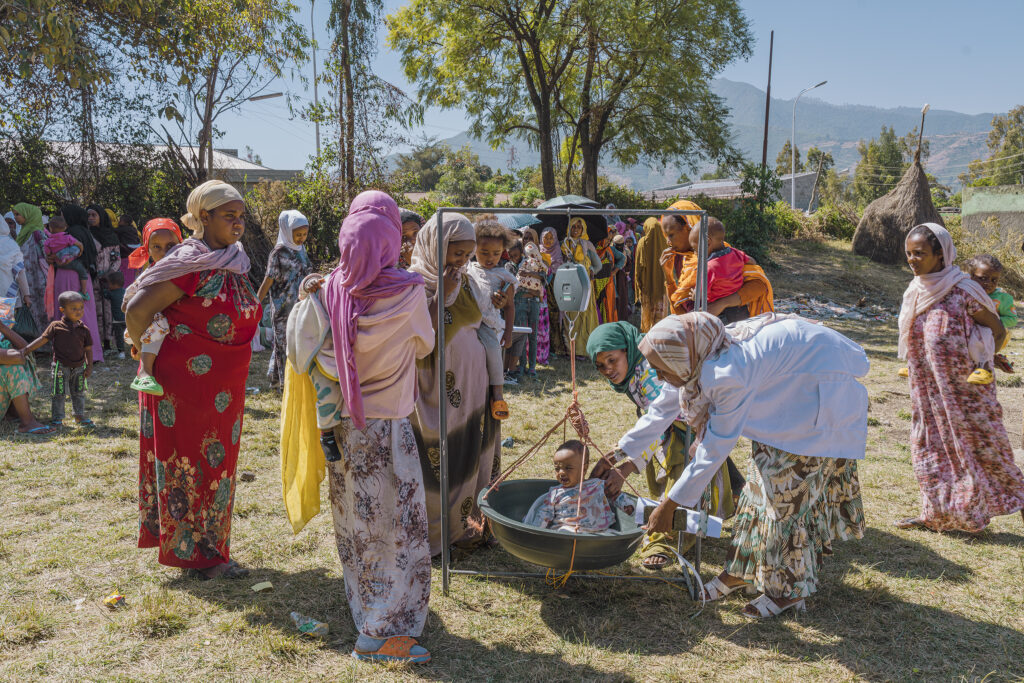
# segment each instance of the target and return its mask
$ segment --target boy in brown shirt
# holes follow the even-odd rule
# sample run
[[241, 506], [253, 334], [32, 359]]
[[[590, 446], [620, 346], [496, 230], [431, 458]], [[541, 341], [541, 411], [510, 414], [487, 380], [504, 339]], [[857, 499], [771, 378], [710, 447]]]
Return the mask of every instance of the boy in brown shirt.
[[53, 353], [52, 368], [53, 385], [52, 398], [52, 425], [62, 426], [65, 415], [65, 394], [70, 392], [75, 421], [82, 426], [92, 426], [93, 422], [85, 416], [86, 379], [92, 373], [92, 334], [82, 321], [84, 314], [84, 298], [79, 292], [67, 291], [59, 294], [58, 301], [62, 318], [51, 323], [40, 337], [23, 349], [22, 354], [27, 355], [48, 342], [52, 344]]

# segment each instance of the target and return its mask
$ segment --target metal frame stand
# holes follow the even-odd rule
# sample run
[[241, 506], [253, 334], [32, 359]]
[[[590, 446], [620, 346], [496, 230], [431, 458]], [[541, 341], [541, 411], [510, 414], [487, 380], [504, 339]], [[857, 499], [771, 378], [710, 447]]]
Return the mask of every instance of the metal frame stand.
[[[443, 225], [445, 212], [468, 214], [519, 214], [526, 213], [556, 215], [565, 214], [568, 223], [573, 217], [598, 216], [699, 216], [698, 276], [694, 300], [694, 310], [707, 311], [707, 276], [708, 212], [704, 210], [643, 210], [558, 207], [536, 211], [526, 211], [520, 208], [438, 207], [436, 216], [438, 225], [437, 252], [439, 276], [437, 303], [436, 365], [439, 381], [439, 463], [441, 508], [442, 562], [442, 591], [445, 596], [449, 595], [450, 578], [452, 574], [500, 578], [546, 578], [546, 574], [535, 572], [486, 572], [452, 569], [449, 540], [449, 480], [446, 405], [444, 391], [446, 371], [445, 358], [444, 291], [440, 276], [446, 257]], [[643, 576], [613, 576], [580, 572], [572, 576], [583, 579], [612, 579], [647, 582], [653, 581], [685, 583], [686, 578]], [[701, 537], [696, 538], [694, 567], [699, 575], [701, 559]], [[688, 425], [684, 444], [688, 448], [692, 441], [692, 432]], [[683, 540], [681, 531], [678, 535], [677, 550], [681, 557]]]

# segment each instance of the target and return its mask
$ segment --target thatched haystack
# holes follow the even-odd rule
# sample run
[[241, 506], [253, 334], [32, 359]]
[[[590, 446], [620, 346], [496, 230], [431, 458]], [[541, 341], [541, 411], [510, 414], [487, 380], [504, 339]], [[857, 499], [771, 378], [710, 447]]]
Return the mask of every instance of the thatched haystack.
[[932, 201], [928, 181], [918, 158], [916, 158], [897, 185], [888, 193], [872, 202], [865, 210], [856, 230], [853, 241], [853, 251], [879, 263], [890, 264], [902, 263], [905, 258], [904, 244], [906, 235], [914, 226], [927, 222], [933, 222], [945, 226]]

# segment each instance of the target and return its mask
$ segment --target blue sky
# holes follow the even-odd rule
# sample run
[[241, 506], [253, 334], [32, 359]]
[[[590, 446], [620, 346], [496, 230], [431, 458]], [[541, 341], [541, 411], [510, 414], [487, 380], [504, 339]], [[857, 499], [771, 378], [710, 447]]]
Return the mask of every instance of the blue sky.
[[[828, 79], [813, 95], [829, 103], [870, 105], [884, 108], [900, 106], [918, 107], [927, 101], [933, 108], [954, 110], [966, 113], [1004, 112], [1024, 101], [1020, 72], [1024, 48], [1018, 34], [1024, 18], [1024, 3], [1019, 0], [986, 0], [971, 3], [942, 0], [740, 0], [756, 41], [751, 59], [732, 64], [719, 76], [751, 83], [763, 89], [767, 75], [769, 31], [776, 30], [772, 88], [773, 96], [789, 100], [803, 88]], [[314, 126], [298, 118], [290, 119], [284, 98], [246, 104], [238, 113], [226, 116], [218, 125], [225, 133], [216, 146], [244, 150], [247, 144], [272, 168], [302, 168], [315, 149]], [[466, 129], [464, 114], [457, 111], [430, 111], [423, 127], [411, 133], [413, 139], [425, 134], [445, 139]], [[403, 75], [397, 55], [388, 51], [381, 34], [379, 53], [373, 68], [382, 77], [414, 93]], [[315, 6], [316, 33], [322, 46], [330, 42], [325, 26], [328, 10], [328, 0], [319, 0]], [[299, 82], [275, 83], [269, 90], [287, 90], [311, 101], [312, 91], [305, 92]], [[296, 0], [302, 9], [301, 21], [308, 26], [310, 19], [310, 0]], [[401, 0], [384, 0], [387, 13], [404, 4]], [[313, 73], [310, 64], [303, 71]]]

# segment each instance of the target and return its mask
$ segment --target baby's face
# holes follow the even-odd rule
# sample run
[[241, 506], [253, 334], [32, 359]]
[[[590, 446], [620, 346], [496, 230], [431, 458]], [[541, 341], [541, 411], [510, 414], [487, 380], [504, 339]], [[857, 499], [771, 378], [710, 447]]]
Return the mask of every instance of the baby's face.
[[564, 449], [556, 452], [553, 460], [556, 478], [563, 488], [575, 487], [579, 485], [583, 475], [583, 454], [569, 449]]
[[992, 268], [985, 264], [980, 264], [976, 266], [971, 274], [972, 279], [978, 283], [983, 287], [987, 294], [991, 295], [999, 285], [1001, 272]]

